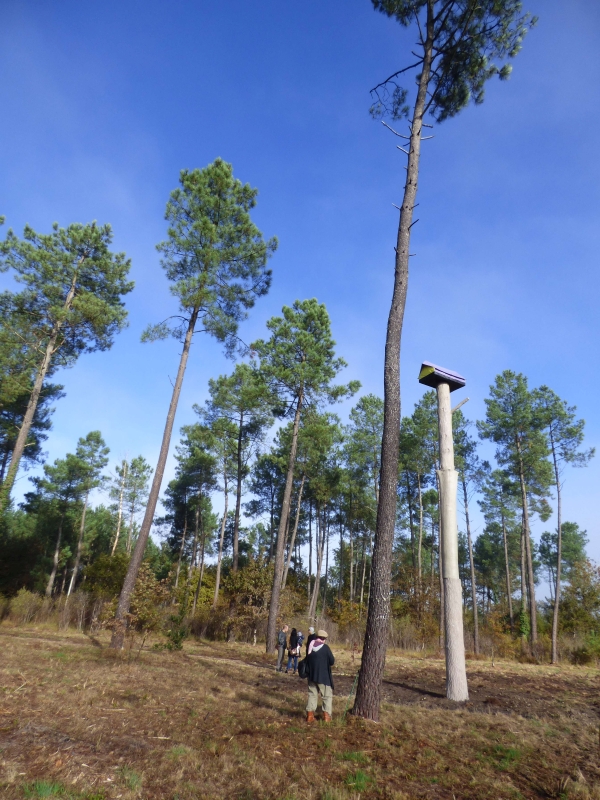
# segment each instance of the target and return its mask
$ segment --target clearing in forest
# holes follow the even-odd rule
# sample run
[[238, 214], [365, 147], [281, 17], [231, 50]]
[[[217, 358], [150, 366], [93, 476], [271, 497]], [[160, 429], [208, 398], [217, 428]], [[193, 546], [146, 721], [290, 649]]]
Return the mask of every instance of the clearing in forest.
[[274, 661], [252, 646], [188, 642], [180, 654], [148, 649], [122, 659], [106, 649], [108, 638], [4, 626], [0, 631], [1, 672], [0, 741], [0, 794], [4, 799], [58, 797], [76, 800], [195, 800], [199, 798], [345, 799], [360, 798], [590, 798], [600, 798], [600, 766], [598, 732], [598, 670], [587, 667], [559, 667], [480, 661], [467, 663], [471, 701], [462, 708], [453, 707], [444, 697], [444, 673], [442, 660], [390, 653], [386, 670], [381, 724], [342, 717], [358, 666], [349, 653], [336, 646], [334, 723], [305, 726], [305, 683], [293, 676], [275, 674]]

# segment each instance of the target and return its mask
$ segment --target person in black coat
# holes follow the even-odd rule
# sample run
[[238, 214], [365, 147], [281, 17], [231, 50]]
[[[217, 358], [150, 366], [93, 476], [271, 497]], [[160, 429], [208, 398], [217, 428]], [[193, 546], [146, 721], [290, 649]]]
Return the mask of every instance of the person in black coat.
[[331, 669], [335, 662], [333, 654], [327, 643], [328, 635], [325, 630], [318, 630], [316, 637], [309, 645], [307, 658], [308, 682], [307, 722], [315, 722], [315, 714], [320, 694], [322, 699], [323, 720], [327, 723], [331, 722], [332, 716], [332, 704], [334, 687]]

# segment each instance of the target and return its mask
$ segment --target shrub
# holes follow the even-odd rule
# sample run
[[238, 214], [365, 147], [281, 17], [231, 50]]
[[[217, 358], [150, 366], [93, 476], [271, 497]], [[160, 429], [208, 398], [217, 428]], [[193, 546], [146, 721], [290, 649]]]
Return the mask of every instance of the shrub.
[[34, 620], [34, 619], [43, 606], [44, 598], [40, 595], [23, 588], [22, 588], [10, 602], [9, 616], [11, 620], [19, 624], [26, 624]]

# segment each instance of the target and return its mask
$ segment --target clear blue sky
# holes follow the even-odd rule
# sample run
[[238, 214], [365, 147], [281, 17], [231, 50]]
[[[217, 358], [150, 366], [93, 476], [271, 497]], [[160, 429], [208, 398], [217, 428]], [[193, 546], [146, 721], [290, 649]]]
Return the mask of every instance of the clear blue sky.
[[[131, 256], [136, 289], [127, 300], [131, 323], [109, 352], [89, 355], [60, 376], [68, 396], [59, 402], [46, 449], [51, 459], [65, 455], [87, 431], [100, 428], [115, 458], [140, 454], [155, 463], [178, 359], [177, 343], [139, 344], [141, 329], [168, 316], [173, 306], [154, 246], [165, 236], [164, 206], [181, 168], [202, 167], [219, 155], [233, 164], [236, 175], [260, 190], [255, 220], [267, 236], [278, 235], [281, 247], [272, 261], [274, 285], [240, 330], [246, 342], [264, 333], [264, 321], [297, 298], [317, 297], [330, 311], [340, 354], [348, 360], [347, 378], [359, 378], [365, 392], [381, 393], [384, 332], [391, 292], [397, 212], [391, 204], [401, 199], [404, 160], [392, 135], [367, 115], [370, 87], [407, 62], [413, 36], [371, 9], [370, 0], [316, 1], [294, 4], [270, 0], [209, 3], [106, 0], [99, 2], [4, 0], [0, 33], [0, 160], [0, 212], [19, 234], [26, 222], [43, 231], [53, 223], [96, 220], [113, 224], [116, 247]], [[422, 391], [416, 380], [421, 360], [428, 359], [462, 372], [468, 379], [466, 416], [482, 418], [487, 390], [498, 371], [508, 368], [526, 373], [532, 386], [547, 383], [587, 420], [587, 443], [600, 446], [598, 273], [600, 189], [598, 150], [600, 65], [600, 6], [585, 0], [532, 0], [528, 7], [540, 16], [539, 27], [528, 36], [509, 83], [490, 83], [483, 107], [471, 108], [434, 131], [436, 138], [424, 145], [403, 347], [402, 364], [403, 412], [409, 414]], [[600, 466], [598, 457], [588, 469], [567, 473], [564, 516], [588, 529], [591, 556], [600, 559], [597, 501]], [[175, 425], [192, 421], [191, 404], [204, 400], [208, 378], [232, 369], [214, 342], [199, 338], [194, 346]], [[28, 485], [22, 475], [18, 493]]]

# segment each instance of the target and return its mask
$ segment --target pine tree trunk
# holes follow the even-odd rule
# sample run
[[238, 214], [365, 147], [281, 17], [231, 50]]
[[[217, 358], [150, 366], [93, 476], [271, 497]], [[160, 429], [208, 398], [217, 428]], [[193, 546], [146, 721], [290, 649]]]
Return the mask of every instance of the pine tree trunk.
[[321, 617], [324, 617], [326, 612], [326, 606], [328, 583], [328, 565], [329, 543], [329, 527], [327, 527], [326, 542], [326, 557], [325, 564], [324, 583], [323, 600], [322, 602]]
[[296, 513], [293, 530], [289, 548], [288, 558], [285, 567], [282, 582], [282, 592], [285, 588], [293, 550], [296, 539], [299, 522], [303, 491], [305, 480], [305, 476], [303, 473], [298, 493]]
[[529, 596], [530, 627], [531, 641], [532, 646], [537, 642], [537, 608], [535, 596], [535, 582], [533, 568], [533, 562], [528, 509], [528, 503], [523, 462], [521, 456], [521, 448], [520, 443], [517, 439], [517, 447], [519, 458], [520, 469], [519, 474], [522, 499], [523, 515], [523, 524], [527, 572], [527, 585]]
[[49, 579], [46, 586], [45, 595], [49, 599], [52, 595], [60, 557], [60, 550], [65, 512], [62, 512], [59, 523], [57, 538], [53, 560], [53, 565]]
[[0, 514], [4, 510], [9, 500], [13, 485], [18, 471], [20, 460], [23, 454], [38, 404], [44, 381], [56, 349], [58, 337], [66, 319], [66, 313], [70, 310], [75, 294], [79, 269], [87, 257], [85, 254], [80, 260], [72, 281], [63, 306], [64, 316], [54, 323], [48, 342], [45, 349], [43, 358], [37, 372], [33, 387], [22, 423], [16, 440], [6, 478], [0, 488]]
[[119, 496], [117, 528], [113, 545], [111, 552], [111, 557], [114, 556], [117, 546], [119, 540], [122, 521], [123, 503], [124, 490], [127, 476], [128, 466], [127, 461], [123, 460], [123, 474], [121, 479], [121, 483]]
[[350, 569], [349, 573], [350, 587], [349, 585], [350, 603], [353, 604], [354, 602], [354, 582], [353, 578], [354, 564], [354, 538], [352, 532], [352, 525], [349, 528], [349, 537], [350, 559]]
[[114, 649], [122, 649], [125, 635], [125, 620], [129, 609], [131, 596], [133, 592], [146, 547], [154, 517], [166, 464], [174, 421], [198, 313], [198, 309], [194, 309], [192, 313], [186, 334], [177, 375], [167, 417], [156, 470], [154, 476], [142, 525], [123, 585], [117, 607], [113, 632], [110, 647]]
[[359, 618], [362, 618], [362, 614], [364, 603], [364, 591], [366, 575], [366, 542], [363, 534], [362, 549], [362, 565], [361, 588], [360, 594], [359, 613]]
[[424, 57], [412, 119], [406, 180], [399, 222], [396, 250], [394, 287], [386, 334], [384, 374], [384, 421], [381, 456], [381, 468], [375, 542], [372, 558], [368, 613], [362, 657], [353, 714], [367, 719], [378, 720], [390, 617], [390, 589], [393, 545], [397, 508], [397, 488], [401, 413], [400, 402], [400, 347], [408, 280], [410, 235], [417, 190], [422, 127], [433, 53], [433, 12], [434, 0], [427, 0], [427, 27]]
[[503, 512], [501, 516], [502, 520], [503, 542], [504, 547], [505, 565], [506, 586], [511, 634], [514, 634], [514, 621], [512, 601], [512, 591], [510, 573], [507, 535], [504, 515]]
[[468, 504], [468, 497], [466, 481], [463, 472], [462, 479], [463, 497], [464, 503], [467, 534], [471, 581], [471, 590], [473, 611], [474, 631], [474, 650], [475, 654], [479, 654], [480, 650], [479, 639], [478, 612], [476, 590], [475, 571], [473, 553]]
[[559, 613], [561, 584], [562, 550], [562, 490], [555, 443], [552, 429], [551, 428], [550, 435], [557, 492], [557, 556], [555, 580], [552, 632], [551, 660], [552, 664], [557, 664], [559, 660], [558, 653], [558, 635]]
[[307, 597], [309, 604], [311, 599], [312, 581], [312, 498], [309, 502], [309, 559], [308, 582], [308, 597]]
[[224, 509], [221, 527], [219, 545], [217, 566], [216, 575], [215, 589], [212, 608], [215, 609], [217, 605], [220, 585], [221, 567], [225, 528], [226, 526], [228, 503], [228, 492], [227, 475], [225, 471], [224, 476]]
[[192, 616], [195, 615], [201, 587], [202, 586], [205, 562], [205, 547], [206, 533], [203, 518], [201, 514], [201, 533], [202, 531], [201, 546], [200, 573], [194, 597], [192, 611]]
[[82, 550], [83, 539], [85, 528], [85, 523], [86, 513], [89, 495], [89, 490], [85, 496], [81, 519], [80, 528], [77, 546], [76, 557], [71, 579], [67, 592], [67, 598], [69, 597], [73, 590], [76, 581], [80, 563]]
[[186, 509], [184, 520], [184, 526], [180, 548], [179, 552], [176, 572], [176, 576], [174, 586], [174, 592], [176, 592], [178, 587], [182, 561], [182, 558], [186, 540], [188, 519], [187, 508]]
[[423, 504], [422, 499], [421, 476], [417, 472], [419, 512], [419, 531], [417, 551], [417, 597], [418, 615], [420, 616], [422, 611], [421, 606], [422, 584], [422, 549], [423, 527]]
[[412, 574], [413, 592], [416, 600], [417, 594], [417, 576], [416, 561], [415, 542], [413, 510], [409, 476], [408, 471], [405, 471], [407, 490], [407, 501], [409, 513], [409, 521], [411, 545], [412, 567]]
[[274, 652], [276, 645], [276, 629], [281, 589], [281, 578], [282, 574], [287, 523], [289, 518], [291, 494], [292, 489], [297, 448], [298, 433], [304, 393], [300, 392], [297, 402], [292, 431], [292, 436], [287, 473], [276, 545], [273, 583], [267, 624], [266, 647], [266, 652]]
[[192, 574], [195, 569], [197, 558], [197, 549], [199, 532], [200, 516], [200, 499], [198, 496], [198, 499], [195, 511], [194, 522], [194, 536], [190, 561], [186, 583], [186, 592], [188, 591], [191, 583]]
[[526, 617], [528, 608], [527, 597], [526, 561], [525, 548], [525, 523], [523, 518], [522, 523], [520, 545], [521, 550], [520, 554], [521, 562], [520, 576], [521, 582], [521, 618], [520, 622], [521, 644], [522, 652], [526, 652], [527, 648], [527, 638], [523, 626], [523, 622]]
[[323, 510], [323, 517], [321, 518], [320, 508], [317, 503], [317, 528], [316, 555], [317, 559], [315, 581], [309, 611], [309, 618], [313, 623], [316, 619], [317, 609], [320, 586], [321, 569], [322, 569], [325, 544], [325, 507]]
[[234, 520], [233, 541], [233, 556], [232, 571], [237, 573], [239, 560], [239, 537], [240, 515], [242, 488], [242, 434], [244, 413], [240, 411], [239, 429], [237, 447], [237, 473], [236, 500]]

